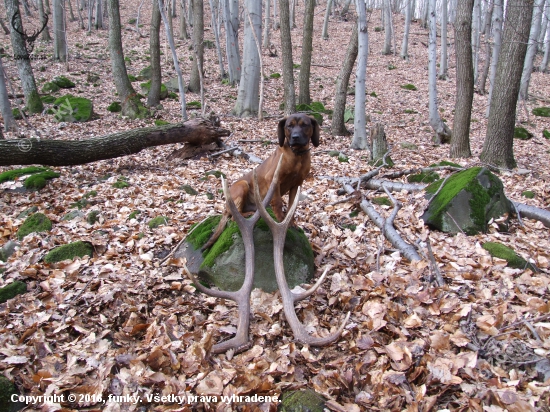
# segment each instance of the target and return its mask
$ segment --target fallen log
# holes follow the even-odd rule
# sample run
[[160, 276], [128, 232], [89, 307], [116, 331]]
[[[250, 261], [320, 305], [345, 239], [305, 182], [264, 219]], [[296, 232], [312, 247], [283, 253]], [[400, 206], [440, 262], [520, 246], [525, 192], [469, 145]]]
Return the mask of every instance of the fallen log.
[[194, 146], [207, 145], [213, 143], [221, 145], [221, 138], [231, 135], [229, 130], [219, 127], [209, 120], [201, 118], [195, 118], [183, 123], [155, 127], [141, 128], [83, 140], [48, 140], [32, 138], [28, 139], [20, 139], [0, 140], [0, 166], [40, 164], [50, 166], [64, 166], [77, 165], [139, 153], [143, 149], [156, 146], [177, 143], [187, 143]]

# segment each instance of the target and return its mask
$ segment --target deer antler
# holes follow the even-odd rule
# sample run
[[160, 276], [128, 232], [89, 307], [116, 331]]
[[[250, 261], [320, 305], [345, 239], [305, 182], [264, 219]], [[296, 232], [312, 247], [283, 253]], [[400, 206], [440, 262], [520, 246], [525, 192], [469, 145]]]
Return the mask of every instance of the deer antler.
[[331, 343], [337, 340], [340, 336], [351, 314], [348, 312], [344, 321], [335, 333], [325, 337], [319, 338], [309, 335], [306, 329], [297, 317], [294, 306], [294, 303], [303, 299], [311, 295], [320, 285], [324, 279], [327, 273], [329, 268], [327, 268], [321, 277], [311, 288], [304, 292], [299, 294], [293, 293], [289, 287], [284, 273], [283, 258], [283, 251], [287, 230], [296, 209], [301, 191], [301, 187], [299, 188], [294, 201], [287, 214], [283, 222], [277, 223], [269, 214], [260, 200], [260, 196], [257, 181], [256, 173], [254, 171], [254, 197], [257, 208], [261, 215], [268, 225], [273, 235], [273, 250], [275, 271], [277, 283], [281, 294], [285, 315], [295, 337], [299, 342], [313, 346], [323, 346]]
[[[225, 291], [212, 289], [204, 286], [185, 268], [188, 275], [197, 289], [206, 294], [214, 297], [227, 299], [235, 301], [238, 305], [238, 316], [237, 331], [234, 337], [228, 340], [215, 345], [211, 349], [211, 353], [223, 353], [230, 349], [234, 349], [236, 353], [247, 348], [249, 344], [249, 339], [248, 335], [250, 320], [250, 296], [252, 289], [254, 274], [254, 269], [255, 251], [253, 237], [253, 229], [255, 224], [259, 219], [261, 213], [257, 210], [252, 217], [246, 219], [238, 210], [230, 194], [227, 182], [222, 175], [222, 183], [227, 206], [230, 210], [232, 215], [238, 226], [242, 237], [245, 250], [245, 276], [244, 283], [238, 291]], [[282, 157], [281, 157], [276, 170], [270, 187], [263, 202], [258, 203], [264, 208], [271, 200], [277, 186]]]
[[12, 17], [11, 23], [13, 28], [17, 33], [21, 35], [26, 44], [29, 44], [31, 47], [31, 52], [34, 47], [34, 43], [40, 33], [46, 28], [48, 21], [48, 15], [44, 13], [44, 21], [42, 27], [31, 35], [28, 35], [24, 32], [19, 30], [15, 25], [19, 22], [22, 31], [22, 25], [20, 16], [20, 12], [17, 10]]

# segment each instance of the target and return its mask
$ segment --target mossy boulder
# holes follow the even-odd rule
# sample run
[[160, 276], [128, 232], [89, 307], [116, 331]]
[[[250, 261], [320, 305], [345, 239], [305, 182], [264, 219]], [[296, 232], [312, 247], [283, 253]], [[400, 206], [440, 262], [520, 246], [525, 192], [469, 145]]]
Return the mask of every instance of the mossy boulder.
[[546, 129], [544, 130], [543, 130], [542, 134], [544, 138], [549, 139], [550, 139], [550, 131]]
[[52, 82], [48, 82], [44, 84], [42, 88], [42, 92], [43, 94], [47, 94], [54, 93], [60, 90], [60, 88], [56, 83]]
[[147, 66], [139, 72], [138, 79], [138, 80], [151, 79], [152, 75], [152, 70], [151, 66]]
[[12, 395], [17, 394], [17, 390], [15, 384], [3, 375], [0, 375], [0, 412], [11, 412], [13, 403], [11, 400]]
[[325, 400], [322, 395], [310, 389], [303, 390], [299, 390], [282, 393], [281, 402], [278, 407], [277, 412], [301, 412], [305, 411], [312, 412], [323, 412], [325, 409]]
[[[15, 281], [1, 288], [0, 289], [0, 304], [5, 302], [8, 300], [13, 298], [18, 295], [23, 294], [27, 292], [27, 285], [23, 282], [19, 281]], [[1, 394], [0, 397], [1, 400]]]
[[77, 241], [64, 245], [60, 246], [49, 251], [44, 258], [45, 263], [54, 263], [66, 260], [71, 260], [77, 257], [81, 257], [88, 256], [92, 257], [94, 249], [92, 244], [88, 242], [82, 241]]
[[[160, 100], [165, 100], [168, 96], [168, 90], [166, 86], [167, 85], [161, 84], [160, 96]], [[147, 81], [149, 82], [143, 83], [140, 85], [141, 89], [144, 94], [148, 95], [149, 92], [151, 87], [151, 81]]]
[[523, 269], [530, 269], [534, 271], [538, 271], [538, 269], [530, 263], [520, 256], [512, 249], [509, 247], [497, 242], [486, 242], [481, 246], [489, 252], [492, 257], [494, 257], [506, 260], [508, 262], [507, 266], [512, 268]]
[[52, 83], [56, 84], [59, 88], [68, 89], [73, 88], [75, 87], [75, 83], [66, 77], [61, 75], [56, 77], [52, 80]]
[[31, 233], [38, 232], [49, 232], [52, 228], [52, 223], [48, 217], [41, 213], [35, 213], [28, 217], [21, 226], [18, 231], [17, 234], [18, 239], [21, 240], [27, 235]]
[[163, 225], [166, 225], [168, 222], [169, 218], [162, 216], [158, 216], [150, 220], [148, 224], [149, 228], [153, 229]]
[[443, 188], [438, 190], [444, 180], [436, 181], [426, 188], [427, 197], [430, 198], [430, 204], [422, 216], [425, 223], [432, 228], [449, 233], [465, 232], [468, 236], [487, 231], [490, 219], [497, 218], [512, 211], [511, 202], [505, 197], [502, 182], [486, 168], [474, 167], [455, 174], [447, 179]]
[[[196, 275], [203, 281], [224, 290], [239, 290], [244, 280], [245, 265], [244, 250], [244, 245], [238, 228], [235, 222], [230, 221], [222, 234], [214, 245], [203, 253], [200, 249], [210, 237], [213, 230], [219, 223], [221, 216], [208, 217], [192, 231], [175, 253], [176, 257], [186, 258], [189, 270]], [[290, 228], [287, 232], [284, 249], [284, 265], [286, 278], [290, 288], [307, 282], [312, 278], [315, 269], [313, 252], [306, 236], [300, 229]], [[255, 270], [254, 287], [270, 292], [277, 290], [273, 258], [273, 241], [271, 232], [264, 221], [260, 219], [254, 230], [255, 256]]]
[[25, 179], [24, 184], [25, 188], [31, 190], [39, 190], [45, 187], [49, 180], [59, 177], [60, 175], [59, 173], [49, 170], [47, 170], [42, 172], [34, 174]]
[[410, 183], [431, 183], [435, 181], [440, 179], [440, 177], [436, 172], [430, 171], [426, 171], [428, 172], [420, 172], [415, 174], [409, 175], [406, 180]]
[[74, 96], [70, 94], [67, 94], [55, 100], [54, 105], [55, 108], [52, 111], [56, 120], [59, 122], [85, 122], [90, 120], [93, 115], [93, 102], [88, 99]]
[[10, 170], [0, 173], [0, 183], [11, 180], [15, 180], [18, 177], [30, 174], [39, 173], [45, 171], [49, 169], [42, 167], [31, 166], [29, 167], [22, 168]]

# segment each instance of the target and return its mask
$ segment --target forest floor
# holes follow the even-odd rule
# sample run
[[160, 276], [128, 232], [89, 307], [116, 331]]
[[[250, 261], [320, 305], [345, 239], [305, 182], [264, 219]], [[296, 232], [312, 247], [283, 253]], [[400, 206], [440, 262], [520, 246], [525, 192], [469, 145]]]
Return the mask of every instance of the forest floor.
[[[296, 343], [284, 318], [279, 293], [252, 292], [251, 349], [239, 354], [208, 355], [211, 343], [231, 336], [237, 316], [234, 303], [198, 294], [179, 266], [159, 265], [160, 259], [183, 239], [192, 224], [224, 209], [220, 181], [204, 172], [220, 169], [232, 182], [255, 165], [239, 158], [225, 157], [167, 161], [168, 155], [181, 145], [154, 148], [135, 155], [78, 166], [53, 168], [62, 175], [37, 192], [21, 191], [22, 179], [0, 184], [0, 247], [15, 236], [23, 221], [19, 214], [35, 205], [54, 222], [52, 231], [27, 235], [7, 262], [1, 263], [0, 287], [18, 279], [27, 283], [28, 292], [0, 305], [0, 373], [14, 381], [23, 395], [65, 395], [63, 404], [28, 403], [28, 410], [239, 410], [275, 410], [277, 402], [248, 402], [227, 404], [220, 395], [277, 395], [295, 389], [310, 388], [326, 396], [328, 409], [339, 411], [379, 410], [548, 411], [550, 399], [550, 270], [550, 232], [538, 221], [513, 219], [508, 232], [499, 232], [493, 223], [488, 233], [474, 236], [450, 235], [428, 229], [420, 218], [427, 203], [422, 193], [395, 193], [403, 205], [394, 225], [409, 243], [429, 240], [446, 285], [439, 287], [430, 281], [432, 273], [429, 260], [411, 264], [394, 251], [371, 220], [351, 202], [337, 204], [339, 184], [319, 176], [357, 177], [371, 170], [367, 152], [350, 150], [351, 137], [334, 137], [329, 134], [330, 117], [324, 116], [320, 146], [312, 151], [312, 172], [303, 185], [307, 200], [299, 204], [295, 220], [308, 236], [316, 253], [317, 275], [330, 264], [329, 280], [311, 297], [296, 305], [305, 324], [322, 336], [335, 329], [349, 310], [352, 316], [340, 340], [324, 348], [315, 348]], [[442, 160], [452, 160], [466, 167], [477, 166], [486, 130], [486, 96], [475, 93], [471, 138], [473, 158], [449, 159], [449, 145], [434, 146], [428, 120], [427, 31], [414, 21], [411, 30], [408, 61], [381, 53], [383, 42], [379, 10], [370, 15], [366, 110], [372, 121], [384, 124], [396, 170], [427, 166]], [[155, 118], [178, 123], [182, 116], [178, 100], [165, 100], [150, 120], [128, 120], [106, 110], [116, 98], [109, 57], [107, 30], [82, 31], [76, 21], [68, 23], [70, 61], [66, 65], [48, 59], [32, 61], [39, 86], [62, 74], [77, 83], [70, 93], [93, 99], [96, 119], [86, 123], [59, 124], [52, 115], [32, 115], [29, 128], [19, 121], [24, 136], [40, 134], [42, 139], [82, 139], [153, 125]], [[535, 72], [530, 85], [533, 97], [518, 109], [518, 123], [533, 133], [533, 139], [513, 141], [518, 168], [500, 173], [508, 198], [549, 210], [550, 201], [550, 141], [541, 136], [550, 121], [531, 115], [532, 108], [550, 105], [550, 75]], [[277, 120], [282, 117], [283, 79], [269, 76], [282, 70], [278, 30], [271, 37], [279, 55], [271, 57], [264, 51], [266, 121], [231, 117], [238, 89], [221, 83], [215, 49], [205, 49], [206, 113], [215, 112], [232, 135], [224, 142], [230, 146], [242, 139], [276, 140]], [[327, 41], [320, 39], [324, 7], [316, 8], [311, 90], [312, 98], [332, 110], [335, 83], [354, 21], [332, 17]], [[148, 37], [140, 37], [129, 22], [137, 13], [134, 1], [121, 0], [123, 39], [129, 74], [137, 75], [148, 63]], [[77, 240], [89, 241], [96, 247], [94, 257], [49, 265], [41, 260], [49, 249]], [[455, 95], [455, 63], [453, 33], [450, 29], [449, 76], [437, 83], [441, 116], [452, 125]], [[506, 267], [506, 261], [491, 258], [481, 245], [489, 240], [504, 243], [542, 269], [538, 273]], [[300, 7], [292, 33], [294, 61], [299, 64], [303, 15]], [[90, 226], [85, 216], [64, 222], [63, 216], [80, 206], [83, 212], [99, 211], [99, 221]], [[184, 77], [190, 74], [190, 41], [177, 40]], [[238, 142], [243, 150], [263, 158], [276, 146]], [[188, 398], [184, 401], [148, 400], [152, 394], [210, 396], [210, 400]], [[168, 48], [163, 46], [163, 81], [175, 77]], [[13, 59], [6, 57], [3, 63], [13, 86], [21, 87]], [[150, 7], [141, 8], [142, 35], [149, 33]], [[36, 42], [35, 54], [51, 57], [53, 44]], [[157, 215], [169, 218], [168, 224], [151, 230], [147, 223]], [[394, 14], [397, 44], [402, 42], [403, 18]], [[347, 163], [329, 155], [332, 149], [347, 154]], [[112, 399], [114, 395], [139, 397], [138, 403]], [[90, 72], [102, 77], [98, 85], [86, 82]], [[122, 190], [112, 186], [121, 177], [130, 185]], [[9, 38], [0, 33], [0, 40], [10, 55]], [[181, 187], [190, 184], [199, 194], [191, 196]], [[214, 34], [207, 23], [205, 38], [214, 42]], [[532, 200], [521, 196], [526, 189], [536, 193]], [[417, 91], [401, 89], [401, 85], [415, 84]], [[198, 95], [187, 94], [187, 102], [200, 100]], [[392, 209], [376, 206], [385, 217]], [[348, 95], [348, 107], [354, 106], [354, 95]], [[363, 192], [368, 199], [379, 194]]]

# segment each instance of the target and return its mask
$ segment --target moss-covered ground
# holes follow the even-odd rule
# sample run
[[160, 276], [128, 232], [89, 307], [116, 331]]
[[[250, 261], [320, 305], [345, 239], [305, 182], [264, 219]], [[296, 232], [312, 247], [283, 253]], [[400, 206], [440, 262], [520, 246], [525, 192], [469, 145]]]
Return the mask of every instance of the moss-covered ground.
[[41, 213], [36, 213], [29, 216], [23, 223], [20, 227], [17, 233], [18, 240], [21, 240], [27, 235], [34, 232], [49, 232], [52, 228], [52, 223], [48, 217]]
[[54, 263], [59, 262], [65, 260], [71, 260], [76, 257], [93, 256], [93, 246], [91, 243], [82, 241], [77, 241], [53, 249], [48, 252], [44, 258], [45, 263]]

